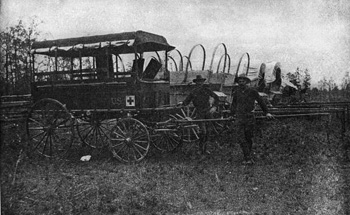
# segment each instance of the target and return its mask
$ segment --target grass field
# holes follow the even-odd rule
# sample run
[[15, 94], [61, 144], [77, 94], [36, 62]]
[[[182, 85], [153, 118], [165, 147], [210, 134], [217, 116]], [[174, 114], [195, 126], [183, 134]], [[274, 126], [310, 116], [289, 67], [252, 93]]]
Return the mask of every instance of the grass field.
[[[92, 150], [88, 148], [74, 147], [67, 159], [47, 159], [31, 154], [27, 154], [24, 149], [23, 128], [21, 124], [12, 126], [8, 125], [2, 128], [1, 173], [1, 214], [163, 214], [324, 214], [345, 215], [350, 213], [350, 162], [345, 158], [349, 156], [350, 131], [342, 135], [338, 120], [334, 119], [328, 129], [323, 119], [284, 119], [286, 120], [264, 121], [259, 123], [261, 130], [255, 138], [254, 155], [256, 163], [252, 166], [241, 165], [242, 157], [240, 146], [232, 140], [233, 145], [220, 148], [213, 142], [209, 143], [212, 154], [204, 158], [197, 154], [197, 150], [187, 145], [173, 153], [161, 154], [154, 149], [149, 154], [140, 164], [123, 164], [112, 158], [108, 150]], [[80, 157], [88, 154], [93, 155], [89, 162], [80, 162]], [[79, 144], [77, 139], [74, 143]]]

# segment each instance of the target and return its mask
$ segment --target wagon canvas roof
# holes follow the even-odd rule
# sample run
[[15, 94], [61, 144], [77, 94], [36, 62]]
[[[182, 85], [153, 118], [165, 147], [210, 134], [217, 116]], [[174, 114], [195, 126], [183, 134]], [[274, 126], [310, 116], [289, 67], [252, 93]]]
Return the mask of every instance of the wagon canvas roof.
[[134, 53], [136, 47], [137, 53], [155, 51], [169, 51], [174, 49], [175, 47], [169, 45], [166, 39], [162, 36], [155, 34], [142, 31], [137, 31], [133, 32], [126, 32], [113, 34], [89, 36], [85, 37], [70, 38], [54, 40], [50, 40], [35, 42], [33, 43], [31, 52], [33, 53], [54, 56], [56, 49], [58, 56], [71, 57], [79, 57], [79, 50], [82, 56], [88, 56], [97, 55], [100, 53], [105, 53], [105, 49], [109, 48], [109, 52], [116, 54]]

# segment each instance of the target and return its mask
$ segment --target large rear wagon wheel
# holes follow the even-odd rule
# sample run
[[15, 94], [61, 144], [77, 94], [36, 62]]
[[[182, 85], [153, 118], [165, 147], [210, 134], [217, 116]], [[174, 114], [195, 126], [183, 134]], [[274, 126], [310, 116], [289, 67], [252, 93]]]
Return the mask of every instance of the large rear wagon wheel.
[[111, 131], [113, 127], [116, 123], [116, 119], [107, 119], [101, 118], [97, 116], [91, 115], [87, 116], [85, 116], [77, 118], [77, 132], [80, 139], [83, 143], [93, 148], [101, 149], [102, 148], [108, 146]]
[[138, 162], [145, 158], [149, 150], [150, 144], [150, 138], [149, 133], [145, 125], [141, 122], [133, 118], [124, 118], [118, 120], [115, 125], [111, 130], [110, 138], [109, 147], [114, 157], [118, 159], [119, 161], [127, 163], [131, 163]]
[[26, 129], [29, 145], [33, 151], [36, 151], [46, 157], [54, 157], [61, 156], [67, 153], [71, 146], [73, 141], [74, 135], [74, 119], [63, 104], [53, 99], [46, 98], [40, 100], [33, 105], [30, 110], [26, 120]]

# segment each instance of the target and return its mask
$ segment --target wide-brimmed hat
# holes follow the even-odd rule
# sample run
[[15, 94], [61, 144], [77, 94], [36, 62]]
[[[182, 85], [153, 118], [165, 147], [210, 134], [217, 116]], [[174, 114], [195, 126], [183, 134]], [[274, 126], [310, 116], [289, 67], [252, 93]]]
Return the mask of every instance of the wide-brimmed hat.
[[243, 79], [246, 80], [246, 83], [250, 83], [251, 81], [247, 76], [246, 74], [240, 74], [237, 78], [236, 76], [235, 82], [237, 82], [238, 84], [239, 79]]
[[202, 81], [205, 81], [206, 79], [207, 78], [203, 78], [201, 75], [197, 75], [195, 79], [193, 79], [193, 81], [194, 83]]

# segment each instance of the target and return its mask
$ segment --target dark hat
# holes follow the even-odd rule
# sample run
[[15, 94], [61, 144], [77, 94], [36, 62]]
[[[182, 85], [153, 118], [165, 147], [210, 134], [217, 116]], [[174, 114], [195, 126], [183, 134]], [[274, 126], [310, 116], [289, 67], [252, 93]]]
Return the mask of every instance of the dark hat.
[[195, 83], [201, 81], [205, 81], [206, 79], [207, 78], [203, 78], [201, 75], [197, 75], [195, 80], [194, 78], [193, 81]]
[[250, 83], [252, 81], [245, 75], [247, 74], [240, 74], [237, 78], [236, 76], [235, 82], [238, 82], [239, 79], [243, 79], [246, 80], [247, 83]]

